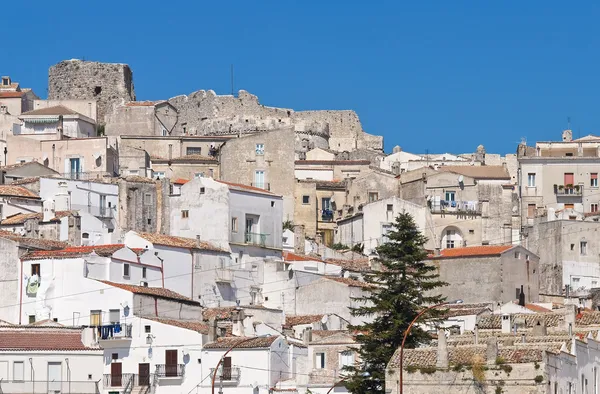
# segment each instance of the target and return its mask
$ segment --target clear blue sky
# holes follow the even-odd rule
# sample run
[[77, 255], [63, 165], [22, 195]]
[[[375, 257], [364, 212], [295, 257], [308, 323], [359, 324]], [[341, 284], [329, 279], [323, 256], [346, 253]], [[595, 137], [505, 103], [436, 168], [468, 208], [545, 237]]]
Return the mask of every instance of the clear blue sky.
[[491, 152], [513, 152], [522, 136], [531, 144], [537, 140], [557, 140], [570, 115], [574, 136], [600, 132], [599, 102], [600, 56], [600, 7], [590, 2], [526, 1], [308, 1], [137, 1], [131, 0], [91, 2], [78, 0], [42, 1], [11, 1], [2, 5], [2, 47], [0, 51], [0, 74], [9, 76], [46, 97], [48, 67], [64, 59], [77, 58], [107, 62], [123, 62], [132, 66], [138, 99], [162, 99], [200, 89], [212, 89], [222, 95], [230, 92], [230, 64], [235, 64], [236, 88], [256, 93], [263, 104], [298, 109], [355, 109], [368, 133], [383, 135], [387, 152], [396, 144], [411, 152], [472, 152], [481, 143]]

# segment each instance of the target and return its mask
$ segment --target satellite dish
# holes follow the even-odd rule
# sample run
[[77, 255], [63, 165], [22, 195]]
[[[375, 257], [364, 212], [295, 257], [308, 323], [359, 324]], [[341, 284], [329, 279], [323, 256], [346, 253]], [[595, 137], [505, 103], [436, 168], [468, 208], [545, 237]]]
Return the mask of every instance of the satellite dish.
[[128, 308], [128, 303], [129, 302], [125, 301], [121, 304], [124, 309], [127, 308]]
[[182, 352], [184, 356], [189, 354], [189, 350], [187, 348], [183, 348], [182, 351]]
[[464, 178], [463, 175], [459, 175], [458, 180], [459, 183], [463, 183]]
[[326, 324], [328, 320], [328, 316], [327, 315], [323, 315], [321, 319], [321, 323], [324, 324]]

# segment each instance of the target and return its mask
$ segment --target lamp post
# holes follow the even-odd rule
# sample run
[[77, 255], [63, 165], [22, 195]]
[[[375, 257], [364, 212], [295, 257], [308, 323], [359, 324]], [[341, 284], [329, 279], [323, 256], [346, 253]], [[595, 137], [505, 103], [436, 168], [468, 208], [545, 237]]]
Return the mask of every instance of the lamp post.
[[458, 304], [462, 303], [462, 300], [455, 300], [455, 301], [440, 303], [426, 308], [419, 312], [415, 318], [411, 322], [405, 331], [404, 334], [400, 349], [400, 363], [399, 367], [400, 371], [399, 376], [399, 394], [403, 394], [403, 353], [405, 342], [410, 331], [415, 322], [419, 319], [422, 315], [431, 310], [445, 305]]
[[235, 348], [245, 343], [256, 339], [270, 336], [270, 334], [266, 334], [268, 335], [262, 335], [260, 336], [247, 338], [240, 341], [236, 343], [227, 350], [222, 356], [219, 360], [215, 368], [213, 373], [211, 385], [212, 389], [212, 394], [215, 394], [215, 382], [218, 369], [222, 363], [227, 354]]

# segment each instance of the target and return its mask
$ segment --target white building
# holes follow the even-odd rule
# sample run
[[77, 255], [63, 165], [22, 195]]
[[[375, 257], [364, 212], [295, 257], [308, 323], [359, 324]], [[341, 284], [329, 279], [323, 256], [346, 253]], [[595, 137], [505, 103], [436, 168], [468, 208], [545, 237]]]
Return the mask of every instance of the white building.
[[37, 109], [23, 113], [19, 116], [22, 122], [19, 134], [24, 135], [56, 135], [57, 131], [62, 127], [63, 136], [74, 138], [96, 137], [96, 125], [94, 120], [88, 117], [63, 106], [59, 105], [54, 107], [43, 108]]
[[0, 185], [0, 218], [3, 219], [18, 214], [38, 213], [42, 211], [42, 200], [38, 194], [18, 185]]
[[26, 394], [69, 393], [96, 394], [102, 389], [103, 351], [93, 340], [92, 329], [57, 327], [44, 327], [2, 326], [0, 330], [0, 392], [5, 393]]

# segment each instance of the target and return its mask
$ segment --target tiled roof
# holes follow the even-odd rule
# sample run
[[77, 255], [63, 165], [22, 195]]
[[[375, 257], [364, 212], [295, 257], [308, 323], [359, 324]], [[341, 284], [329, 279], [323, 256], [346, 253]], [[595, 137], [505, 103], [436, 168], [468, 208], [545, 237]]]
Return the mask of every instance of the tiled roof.
[[475, 179], [503, 179], [510, 180], [511, 178], [507, 170], [504, 166], [468, 166], [465, 165], [461, 166], [443, 166], [439, 167], [439, 171], [446, 172], [451, 172], [474, 178]]
[[100, 256], [109, 257], [118, 250], [122, 249], [126, 246], [122, 244], [109, 244], [105, 245], [86, 246], [70, 247], [64, 249], [48, 251], [36, 251], [28, 253], [20, 258], [25, 261], [30, 260], [36, 260], [52, 258], [55, 259], [61, 259], [74, 258], [88, 255], [94, 252]]
[[368, 165], [372, 163], [368, 160], [296, 160], [295, 163], [297, 165], [301, 164], [312, 165]]
[[144, 317], [146, 319], [173, 326], [186, 329], [207, 335], [210, 327], [206, 324], [201, 322], [193, 321], [180, 320], [159, 318], [151, 317]]
[[153, 233], [147, 233], [139, 232], [138, 235], [142, 238], [152, 243], [152, 244], [159, 245], [175, 247], [215, 251], [224, 251], [221, 248], [211, 243], [204, 241], [199, 242], [195, 239], [173, 236], [161, 234]]
[[84, 346], [81, 340], [81, 331], [77, 330], [27, 329], [12, 329], [4, 329], [0, 330], [0, 350], [25, 351], [41, 350], [44, 351], [67, 351], [102, 350], [99, 348], [93, 348]]
[[5, 196], [12, 196], [16, 197], [36, 199], [40, 199], [39, 195], [25, 188], [25, 187], [8, 184], [0, 185], [0, 195]]
[[337, 265], [346, 270], [356, 272], [362, 272], [369, 271], [371, 268], [368, 258], [360, 258], [352, 260], [330, 259], [326, 259], [325, 262], [329, 264]]
[[286, 316], [286, 319], [283, 327], [290, 328], [296, 325], [309, 324], [320, 322], [324, 315], [320, 314], [318, 315], [304, 315]]
[[595, 311], [597, 312], [585, 312], [579, 315], [577, 319], [576, 324], [580, 326], [593, 325], [600, 325], [600, 312]]
[[[557, 327], [563, 318], [563, 315], [556, 313], [537, 313], [535, 314], [513, 314], [511, 319], [519, 319], [524, 320], [525, 326], [529, 328], [533, 327], [538, 318], [544, 318], [547, 327]], [[480, 329], [502, 329], [502, 314], [495, 314], [493, 315], [485, 315], [478, 318], [477, 324]]]
[[204, 156], [196, 154], [189, 154], [191, 155], [186, 155], [171, 159], [171, 162], [178, 162], [197, 161], [211, 161], [215, 162], [218, 160], [214, 157]]
[[[40, 222], [43, 218], [43, 213], [31, 213], [27, 214], [19, 213], [8, 217], [0, 222], [0, 225], [8, 225], [23, 224], [27, 220], [32, 219], [36, 219]], [[55, 211], [55, 217], [49, 221], [56, 221], [65, 217], [75, 215], [78, 211]]]
[[230, 189], [246, 191], [255, 192], [255, 193], [264, 194], [275, 196], [277, 196], [269, 191], [260, 188], [247, 185], [229, 182], [224, 181], [220, 180], [215, 180], [218, 182], [229, 186]]
[[[39, 181], [40, 177], [33, 177], [29, 178], [24, 178], [15, 180], [10, 184], [14, 185], [18, 185], [29, 184], [34, 183]], [[4, 170], [6, 167], [2, 167], [4, 168], [0, 168], [0, 170]]]
[[329, 181], [309, 179], [301, 179], [303, 180], [298, 180], [299, 183], [314, 183], [317, 188], [328, 189], [341, 189], [341, 190], [345, 189], [346, 184], [346, 180], [337, 180]]
[[156, 182], [152, 179], [145, 177], [144, 177], [137, 175], [131, 175], [129, 176], [123, 177], [124, 180], [128, 182], [147, 183], [154, 183]]
[[552, 310], [545, 308], [539, 305], [533, 304], [525, 304], [525, 308], [526, 308], [537, 313], [548, 313], [552, 312]]
[[204, 322], [211, 319], [222, 320], [227, 320], [231, 318], [232, 314], [236, 309], [236, 307], [219, 307], [215, 308], [208, 308], [203, 310], [202, 314]]
[[[227, 349], [249, 338], [245, 337], [220, 337], [214, 342], [208, 343], [202, 348], [206, 349]], [[278, 337], [276, 336], [270, 336], [268, 337], [257, 337], [250, 340], [235, 347], [237, 348], [269, 348], [272, 344]]]
[[443, 316], [444, 318], [448, 318], [460, 316], [479, 315], [479, 314], [487, 312], [491, 312], [489, 308], [485, 307], [483, 308], [474, 308], [452, 309], [448, 309], [445, 313], [444, 311]]
[[332, 337], [341, 334], [352, 336], [352, 334], [347, 330], [312, 330], [311, 333], [312, 333], [313, 341], [317, 341], [326, 338]]
[[52, 115], [56, 116], [61, 115], [81, 115], [77, 112], [60, 105], [56, 106], [38, 109], [26, 112], [21, 114], [21, 116], [27, 116], [32, 115], [30, 116], [45, 115]]
[[494, 256], [499, 255], [514, 247], [514, 245], [488, 245], [486, 246], [477, 246], [458, 248], [449, 248], [441, 250], [439, 256], [431, 255], [428, 257], [432, 259], [457, 258], [465, 257], [486, 256]]
[[179, 178], [175, 180], [171, 183], [181, 185], [185, 184], [190, 181], [189, 180], [181, 178]]
[[347, 285], [348, 286], [354, 287], [367, 288], [372, 287], [370, 284], [353, 279], [349, 278], [336, 277], [330, 276], [324, 276], [323, 278], [330, 280]]
[[22, 97], [25, 93], [26, 92], [20, 92], [8, 91], [6, 92], [0, 92], [0, 99], [5, 98], [3, 99], [12, 98], [18, 98]]
[[283, 253], [283, 257], [284, 261], [288, 262], [301, 261], [305, 261], [322, 262], [322, 260], [321, 259], [309, 256], [305, 256], [296, 254], [290, 252], [284, 251]]
[[198, 302], [171, 290], [160, 287], [151, 287], [139, 286], [127, 284], [116, 283], [108, 281], [99, 281], [105, 284], [125, 290], [135, 294], [139, 294], [157, 297], [167, 299], [180, 301], [184, 301], [188, 303], [199, 304]]
[[0, 237], [2, 238], [11, 240], [19, 243], [20, 245], [25, 246], [30, 248], [47, 250], [54, 249], [63, 249], [69, 246], [69, 243], [45, 239], [40, 239], [25, 237], [19, 235], [15, 233], [0, 230]]

